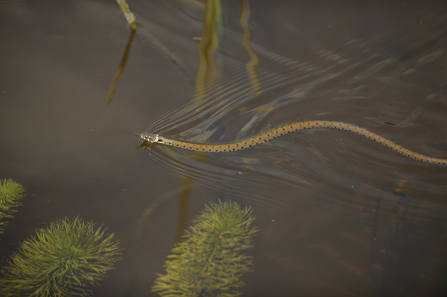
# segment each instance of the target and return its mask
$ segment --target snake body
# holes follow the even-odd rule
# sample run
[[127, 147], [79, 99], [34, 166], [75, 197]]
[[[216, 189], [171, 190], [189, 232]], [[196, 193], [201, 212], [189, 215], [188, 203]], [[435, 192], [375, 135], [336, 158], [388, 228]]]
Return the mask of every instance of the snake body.
[[262, 143], [269, 141], [286, 134], [303, 130], [323, 128], [340, 130], [354, 133], [376, 142], [406, 157], [419, 161], [437, 165], [447, 166], [447, 159], [435, 158], [420, 154], [400, 146], [381, 136], [355, 125], [334, 121], [300, 121], [284, 125], [248, 139], [230, 143], [212, 144], [194, 143], [170, 138], [146, 132], [139, 135], [145, 142], [162, 144], [197, 151], [219, 153], [230, 152], [237, 151], [253, 147]]

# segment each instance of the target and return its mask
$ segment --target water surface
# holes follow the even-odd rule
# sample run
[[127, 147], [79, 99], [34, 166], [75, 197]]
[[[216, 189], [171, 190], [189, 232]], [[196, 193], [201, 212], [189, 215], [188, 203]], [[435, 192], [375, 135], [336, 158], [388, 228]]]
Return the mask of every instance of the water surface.
[[[269, 1], [233, 2], [222, 1], [219, 19], [204, 18], [204, 5], [194, 1], [134, 1], [130, 4], [143, 30], [135, 37], [128, 61], [111, 103], [106, 105], [107, 94], [130, 32], [118, 7], [113, 1], [80, 2], [0, 1], [1, 38], [0, 105], [0, 178], [13, 178], [27, 187], [27, 198], [1, 239], [6, 256], [36, 229], [66, 216], [79, 217], [106, 225], [122, 243], [124, 258], [95, 291], [95, 296], [151, 296], [150, 289], [182, 228], [188, 226], [206, 203], [231, 200], [252, 208], [260, 230], [250, 254], [254, 257], [254, 272], [244, 276], [243, 296], [384, 296], [388, 295], [437, 296], [446, 291], [447, 169], [413, 161], [357, 135], [331, 130], [314, 130], [291, 134], [251, 149], [225, 154], [204, 154], [157, 145], [147, 152], [137, 148], [141, 141], [134, 133], [149, 130], [188, 141], [213, 143], [238, 141], [287, 123], [303, 120], [334, 120], [358, 125], [424, 155], [447, 159], [447, 87], [447, 6], [441, 1], [398, 3], [374, 1], [345, 5], [331, 1], [287, 1], [279, 5]], [[153, 35], [164, 48], [150, 41]]]

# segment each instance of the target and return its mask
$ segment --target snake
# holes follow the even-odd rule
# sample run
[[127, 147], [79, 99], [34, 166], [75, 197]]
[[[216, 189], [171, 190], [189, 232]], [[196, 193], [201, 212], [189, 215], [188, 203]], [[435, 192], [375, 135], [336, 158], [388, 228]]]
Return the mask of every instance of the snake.
[[156, 143], [196, 151], [215, 153], [221, 153], [232, 152], [247, 149], [290, 133], [311, 129], [334, 129], [353, 133], [364, 137], [380, 144], [406, 157], [411, 159], [436, 165], [447, 166], [447, 159], [436, 158], [427, 156], [405, 148], [375, 133], [355, 125], [336, 121], [330, 121], [311, 120], [307, 121], [300, 121], [280, 126], [258, 135], [247, 139], [235, 142], [215, 144], [201, 143], [197, 143], [180, 140], [162, 136], [155, 133], [144, 132], [138, 135], [148, 144]]

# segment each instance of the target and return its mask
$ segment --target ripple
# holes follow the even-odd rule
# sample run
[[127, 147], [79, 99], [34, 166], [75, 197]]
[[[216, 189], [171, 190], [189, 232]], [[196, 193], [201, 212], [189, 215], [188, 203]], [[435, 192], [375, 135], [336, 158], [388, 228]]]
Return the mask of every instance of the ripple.
[[[434, 24], [420, 29], [412, 36], [396, 38], [401, 27], [367, 38], [346, 38], [339, 48], [322, 49], [315, 45], [309, 46], [305, 62], [275, 54], [254, 43], [253, 48], [263, 62], [256, 69], [256, 83], [243, 64], [227, 56], [228, 64], [213, 83], [196, 92], [189, 102], [180, 107], [169, 103], [140, 131], [152, 131], [170, 137], [196, 142], [220, 143], [240, 140], [285, 123], [309, 119], [339, 120], [362, 126], [412, 149], [411, 134], [420, 126], [416, 123], [425, 118], [435, 118], [438, 126], [446, 120], [435, 116], [419, 105], [408, 111], [406, 102], [417, 102], [422, 96], [413, 97], [417, 88], [422, 95], [430, 85], [412, 81], [413, 77], [429, 76], [438, 70], [426, 66], [443, 60], [445, 41], [441, 37], [447, 30]], [[399, 177], [413, 174], [421, 165], [396, 154], [357, 136], [335, 131], [315, 131], [297, 133], [248, 150], [225, 154], [205, 154], [161, 146], [154, 146], [152, 151], [140, 153], [141, 157], [150, 159], [172, 175], [193, 179], [194, 189], [213, 193], [217, 199], [223, 196], [251, 205], [266, 214], [280, 214], [304, 204], [309, 208], [317, 208], [322, 199], [337, 199], [337, 203], [354, 209], [358, 202], [351, 201], [353, 193], [371, 208], [382, 189], [392, 189]], [[434, 182], [428, 181], [423, 184], [445, 194], [446, 190]], [[430, 151], [430, 145], [416, 145], [419, 152]], [[425, 48], [421, 55], [408, 54]], [[447, 149], [447, 141], [443, 139], [441, 146]], [[430, 143], [430, 138], [424, 137], [424, 143]], [[442, 173], [438, 167], [434, 172]], [[402, 96], [407, 93], [410, 99]]]

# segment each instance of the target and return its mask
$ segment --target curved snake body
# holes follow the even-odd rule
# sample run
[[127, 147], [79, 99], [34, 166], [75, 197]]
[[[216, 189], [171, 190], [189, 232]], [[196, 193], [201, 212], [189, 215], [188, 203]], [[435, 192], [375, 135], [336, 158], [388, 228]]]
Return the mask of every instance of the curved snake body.
[[340, 130], [354, 133], [376, 142], [406, 157], [419, 161], [437, 165], [447, 166], [447, 159], [433, 158], [404, 148], [381, 136], [360, 127], [350, 124], [334, 121], [301, 121], [281, 126], [256, 136], [240, 141], [230, 143], [214, 144], [207, 144], [195, 143], [173, 139], [152, 133], [143, 133], [139, 136], [145, 141], [151, 143], [157, 143], [197, 151], [219, 153], [237, 151], [253, 147], [260, 144], [284, 135], [290, 133], [303, 130], [323, 128]]

